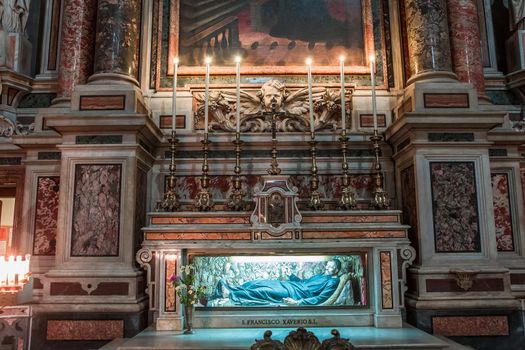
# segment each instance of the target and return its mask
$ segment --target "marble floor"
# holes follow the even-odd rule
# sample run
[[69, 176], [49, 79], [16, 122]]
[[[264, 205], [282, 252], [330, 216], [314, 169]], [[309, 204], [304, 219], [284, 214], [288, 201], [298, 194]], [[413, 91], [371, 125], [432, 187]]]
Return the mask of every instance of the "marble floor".
[[[179, 331], [156, 331], [148, 328], [133, 338], [117, 340], [105, 346], [100, 350], [155, 350], [182, 349], [186, 350], [237, 349], [248, 350], [253, 343], [255, 339], [262, 339], [265, 329], [243, 328], [228, 329], [195, 329], [195, 333], [190, 335], [184, 335]], [[407, 349], [440, 349], [444, 350], [461, 349], [467, 349], [460, 345], [447, 340], [435, 337], [420, 330], [407, 325], [402, 328], [347, 327], [338, 327], [342, 337], [349, 339], [356, 349], [394, 349], [398, 350]], [[331, 338], [331, 327], [306, 328], [311, 331], [321, 340]], [[283, 341], [290, 331], [295, 330], [291, 328], [277, 328], [272, 330], [272, 338]]]

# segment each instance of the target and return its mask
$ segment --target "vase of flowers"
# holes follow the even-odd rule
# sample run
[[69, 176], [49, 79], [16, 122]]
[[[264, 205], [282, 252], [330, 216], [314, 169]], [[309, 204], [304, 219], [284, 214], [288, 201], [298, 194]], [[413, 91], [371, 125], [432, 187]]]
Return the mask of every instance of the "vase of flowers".
[[197, 286], [195, 282], [195, 267], [191, 264], [181, 266], [181, 276], [172, 275], [170, 279], [175, 287], [175, 291], [183, 307], [184, 323], [184, 334], [193, 334], [192, 326], [195, 306], [200, 299], [205, 297], [206, 287], [204, 286]]

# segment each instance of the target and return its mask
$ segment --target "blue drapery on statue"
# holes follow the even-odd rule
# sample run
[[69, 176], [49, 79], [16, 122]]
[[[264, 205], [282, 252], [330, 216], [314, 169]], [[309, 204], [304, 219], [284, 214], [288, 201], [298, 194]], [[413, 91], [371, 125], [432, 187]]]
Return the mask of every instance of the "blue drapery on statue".
[[283, 298], [291, 298], [299, 301], [299, 305], [317, 305], [323, 303], [334, 293], [338, 286], [340, 278], [327, 275], [317, 275], [305, 280], [301, 279], [294, 275], [291, 275], [289, 281], [267, 280], [260, 280], [250, 281], [238, 286], [231, 286], [223, 282], [221, 288], [226, 288], [229, 292], [229, 298], [236, 304], [251, 306], [284, 305]]

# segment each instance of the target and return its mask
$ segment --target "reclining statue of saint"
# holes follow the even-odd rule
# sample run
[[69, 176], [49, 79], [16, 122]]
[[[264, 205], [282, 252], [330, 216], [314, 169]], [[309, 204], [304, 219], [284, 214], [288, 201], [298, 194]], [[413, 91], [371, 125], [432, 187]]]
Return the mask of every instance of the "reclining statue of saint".
[[250, 281], [238, 286], [232, 286], [222, 279], [218, 282], [216, 294], [219, 299], [215, 301], [216, 306], [223, 305], [230, 301], [235, 305], [244, 306], [277, 306], [281, 305], [296, 306], [318, 305], [329, 299], [334, 293], [338, 287], [340, 280], [338, 275], [341, 269], [341, 261], [337, 259], [333, 259], [326, 262], [324, 274], [314, 276], [307, 279], [302, 279], [293, 274], [289, 274], [289, 280], [258, 280]]

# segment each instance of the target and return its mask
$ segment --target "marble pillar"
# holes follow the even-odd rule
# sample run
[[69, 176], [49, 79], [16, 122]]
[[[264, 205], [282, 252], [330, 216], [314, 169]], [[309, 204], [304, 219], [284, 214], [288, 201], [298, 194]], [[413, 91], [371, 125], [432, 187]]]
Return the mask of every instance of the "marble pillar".
[[406, 82], [409, 84], [418, 81], [441, 78], [456, 78], [456, 76], [452, 71], [448, 23], [446, 19], [447, 13], [446, 0], [405, 0], [405, 7], [408, 45], [411, 78]]
[[67, 103], [71, 98], [72, 92], [77, 85], [85, 84], [92, 71], [96, 8], [96, 0], [65, 0], [63, 10], [60, 47], [60, 59], [58, 69], [58, 92], [57, 97], [54, 101], [54, 104]]
[[140, 36], [141, 0], [116, 0], [111, 2], [99, 0], [97, 10], [97, 18], [94, 66], [94, 75], [90, 77], [89, 81], [103, 81], [106, 83], [118, 83], [127, 82], [138, 86], [137, 80], [138, 76]]
[[489, 100], [485, 93], [483, 66], [481, 55], [481, 42], [478, 18], [477, 0], [448, 0], [448, 20], [449, 18], [451, 48], [454, 72], [457, 74], [459, 81], [472, 84], [477, 91], [480, 98]]

